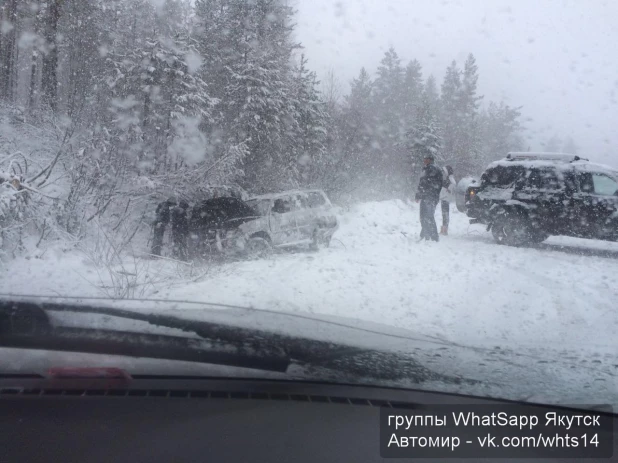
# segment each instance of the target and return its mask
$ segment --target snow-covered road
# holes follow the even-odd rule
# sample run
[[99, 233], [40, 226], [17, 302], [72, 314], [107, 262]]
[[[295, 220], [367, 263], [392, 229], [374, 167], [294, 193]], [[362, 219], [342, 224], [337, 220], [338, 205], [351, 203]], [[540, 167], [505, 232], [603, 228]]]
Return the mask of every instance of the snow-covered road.
[[[579, 354], [582, 362], [618, 363], [618, 244], [563, 238], [552, 238], [539, 247], [526, 249], [498, 246], [482, 226], [470, 226], [463, 214], [453, 211], [450, 235], [439, 243], [415, 242], [419, 229], [416, 206], [397, 201], [359, 204], [341, 216], [341, 226], [330, 249], [314, 252], [278, 253], [267, 260], [227, 263], [210, 270], [205, 276], [194, 281], [170, 277], [146, 286], [143, 296], [164, 299], [203, 301], [282, 311], [303, 312], [354, 318], [391, 325], [468, 346], [544, 349]], [[78, 253], [64, 253], [49, 251], [40, 259], [18, 259], [0, 273], [0, 293], [101, 296], [97, 271]], [[173, 276], [175, 264], [163, 261], [149, 262], [148, 273]]]

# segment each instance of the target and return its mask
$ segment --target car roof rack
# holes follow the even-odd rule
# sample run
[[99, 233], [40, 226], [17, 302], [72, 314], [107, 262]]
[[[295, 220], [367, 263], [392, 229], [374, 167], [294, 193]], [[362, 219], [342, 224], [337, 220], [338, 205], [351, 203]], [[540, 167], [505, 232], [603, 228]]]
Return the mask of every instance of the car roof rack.
[[509, 152], [506, 157], [507, 160], [512, 161], [523, 161], [527, 160], [532, 161], [545, 161], [564, 162], [587, 161], [589, 160], [573, 154], [542, 152]]

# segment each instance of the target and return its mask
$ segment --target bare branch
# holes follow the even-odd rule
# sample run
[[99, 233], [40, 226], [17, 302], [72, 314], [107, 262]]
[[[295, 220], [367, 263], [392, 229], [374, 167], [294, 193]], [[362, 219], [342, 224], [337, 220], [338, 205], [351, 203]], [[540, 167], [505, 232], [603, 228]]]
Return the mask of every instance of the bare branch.
[[51, 173], [52, 168], [53, 169], [62, 153], [62, 150], [60, 149], [50, 164], [40, 172], [34, 177], [33, 178], [28, 180], [28, 183], [32, 183], [47, 172], [49, 172], [48, 173], [45, 179], [38, 185], [39, 187], [43, 185]]
[[109, 198], [109, 200], [90, 217], [87, 220], [87, 222], [91, 222], [94, 218], [104, 213], [107, 208], [112, 201], [113, 200], [113, 196]]

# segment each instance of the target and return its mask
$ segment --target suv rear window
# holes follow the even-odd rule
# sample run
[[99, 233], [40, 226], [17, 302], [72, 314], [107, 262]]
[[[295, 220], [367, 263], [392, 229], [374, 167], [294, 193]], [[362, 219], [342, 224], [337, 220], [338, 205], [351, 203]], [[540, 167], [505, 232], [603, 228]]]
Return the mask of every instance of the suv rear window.
[[489, 187], [508, 188], [519, 178], [524, 174], [525, 170], [523, 166], [504, 166], [500, 165], [487, 169], [481, 178], [481, 187], [491, 186]]

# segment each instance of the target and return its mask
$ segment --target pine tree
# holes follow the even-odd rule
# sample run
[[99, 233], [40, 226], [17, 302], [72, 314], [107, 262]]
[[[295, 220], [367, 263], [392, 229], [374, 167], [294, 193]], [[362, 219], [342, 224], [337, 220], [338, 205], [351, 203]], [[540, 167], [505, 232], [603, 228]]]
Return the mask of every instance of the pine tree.
[[431, 155], [437, 160], [441, 160], [443, 143], [437, 114], [432, 106], [432, 96], [431, 92], [425, 92], [422, 97], [417, 107], [417, 118], [415, 123], [411, 130], [407, 133], [407, 146], [411, 155], [411, 165], [414, 178], [417, 178], [423, 165], [423, 160], [427, 155]]
[[359, 77], [352, 80], [350, 93], [346, 100], [350, 108], [354, 108], [358, 111], [365, 109], [369, 106], [373, 97], [374, 84], [365, 68], [362, 68], [359, 73]]
[[353, 191], [360, 198], [360, 191], [367, 191], [375, 181], [376, 159], [375, 155], [376, 120], [373, 102], [373, 83], [368, 72], [362, 67], [357, 78], [353, 79], [350, 85], [350, 93], [344, 97], [340, 120], [338, 145], [336, 151], [330, 154], [336, 158], [332, 160], [332, 168], [329, 174], [329, 189], [339, 195], [349, 194]]
[[443, 151], [445, 158], [452, 162], [456, 158], [459, 153], [458, 146], [461, 129], [461, 115], [459, 111], [460, 105], [459, 100], [461, 96], [461, 71], [457, 68], [457, 64], [454, 60], [447, 69], [441, 89], [441, 120], [444, 140]]
[[467, 59], [462, 73], [454, 62], [448, 67], [442, 87], [442, 123], [444, 130], [444, 151], [445, 161], [452, 165], [462, 175], [468, 175], [475, 174], [482, 166], [481, 143], [480, 139], [481, 124], [478, 119], [479, 103], [482, 97], [477, 95], [478, 75], [478, 68], [474, 57], [471, 53]]
[[236, 146], [247, 154], [243, 158], [244, 186], [259, 191], [272, 190], [284, 185], [293, 186], [299, 182], [296, 160], [286, 151], [288, 134], [297, 133], [296, 109], [292, 101], [292, 51], [298, 46], [291, 40], [293, 10], [281, 0], [258, 0], [251, 2], [244, 0], [201, 0], [196, 5], [197, 24], [195, 37], [199, 44], [201, 55], [206, 59], [204, 80], [209, 83], [214, 97], [226, 104], [220, 107], [215, 121], [207, 130], [212, 134], [216, 132], [221, 143], [216, 147], [219, 153], [230, 151], [229, 146]]
[[91, 94], [92, 85], [95, 78], [103, 73], [105, 63], [102, 51], [108, 41], [104, 27], [106, 22], [106, 12], [101, 4], [101, 0], [65, 0], [62, 4], [58, 28], [66, 33], [66, 39], [57, 46], [61, 54], [66, 56], [64, 65], [67, 83], [63, 85], [57, 95], [58, 99], [63, 99], [66, 103], [66, 111], [69, 116], [76, 121], [84, 122], [85, 101]]
[[320, 97], [324, 104], [324, 126], [326, 129], [326, 134], [324, 142], [324, 150], [323, 163], [324, 169], [320, 177], [320, 186], [332, 194], [337, 188], [337, 181], [338, 175], [337, 168], [342, 157], [342, 145], [341, 140], [343, 133], [344, 122], [343, 99], [343, 91], [342, 86], [333, 68], [328, 71], [325, 79], [321, 82], [320, 89]]
[[[215, 101], [209, 95], [207, 86], [195, 69], [187, 63], [187, 57], [197, 53], [187, 29], [177, 29], [169, 36], [170, 30], [162, 29], [160, 33], [151, 27], [155, 21], [156, 12], [153, 6], [140, 0], [125, 5], [127, 14], [123, 20], [128, 22], [130, 26], [121, 28], [106, 53], [105, 64], [106, 72], [96, 86], [105, 90], [100, 93], [101, 104], [106, 108], [97, 125], [100, 129], [97, 148], [104, 150], [111, 143], [120, 160], [124, 160], [148, 175], [162, 174], [169, 175], [191, 164], [208, 160], [206, 146], [197, 147], [195, 140], [200, 139], [199, 126], [203, 121], [210, 122]], [[144, 8], [140, 17], [133, 14], [138, 6]], [[179, 144], [178, 138], [184, 139], [188, 145]], [[198, 151], [191, 154], [189, 147]]]
[[523, 149], [523, 140], [521, 136], [522, 127], [519, 120], [521, 115], [520, 108], [513, 108], [501, 102], [498, 104], [491, 102], [488, 106], [487, 110], [480, 115], [480, 122], [482, 130], [481, 137], [481, 145], [482, 161], [483, 165], [504, 157], [509, 151], [519, 151]]
[[416, 110], [419, 104], [423, 91], [422, 69], [421, 65], [417, 60], [413, 60], [406, 66], [403, 88], [404, 86], [404, 96], [405, 100], [404, 107], [404, 116], [407, 121], [415, 120], [416, 116]]
[[460, 111], [465, 120], [466, 119], [474, 118], [476, 115], [483, 97], [477, 95], [478, 87], [478, 68], [474, 57], [471, 53], [465, 62], [460, 91], [460, 97], [458, 102], [460, 107]]
[[327, 107], [327, 112], [332, 114], [336, 113], [340, 104], [342, 95], [342, 86], [335, 72], [334, 68], [329, 69], [325, 78], [321, 83], [321, 90], [320, 88], [321, 97]]
[[13, 92], [16, 81], [17, 71], [17, 57], [18, 53], [17, 40], [18, 18], [18, 0], [6, 0], [0, 7], [0, 23], [1, 27], [0, 36], [0, 97], [9, 100], [13, 100]]
[[289, 151], [296, 160], [299, 172], [299, 181], [302, 186], [321, 186], [320, 181], [331, 166], [330, 159], [325, 157], [327, 133], [327, 115], [325, 103], [321, 100], [318, 88], [319, 83], [315, 73], [308, 70], [306, 58], [302, 54], [300, 62], [294, 73], [294, 83], [292, 96], [295, 106], [296, 117], [298, 124], [296, 131], [288, 135]]
[[401, 129], [405, 126], [405, 107], [406, 103], [404, 82], [405, 72], [401, 65], [400, 59], [392, 46], [385, 54], [378, 68], [377, 77], [374, 83], [374, 91], [373, 95], [379, 120], [382, 141], [386, 150], [399, 141]]
[[425, 100], [429, 107], [432, 113], [433, 114], [440, 115], [440, 95], [438, 91], [436, 81], [434, 76], [430, 75], [425, 82], [422, 92], [422, 96]]
[[24, 3], [24, 8], [28, 13], [23, 15], [31, 21], [31, 30], [29, 31], [34, 39], [30, 52], [30, 80], [28, 88], [27, 102], [23, 105], [31, 111], [33, 111], [38, 103], [39, 92], [40, 88], [39, 76], [40, 62], [40, 57], [44, 49], [43, 45], [43, 40], [40, 34], [44, 17], [44, 9], [41, 4], [41, 0], [29, 0]]
[[474, 57], [471, 53], [465, 62], [459, 101], [460, 128], [457, 158], [459, 162], [459, 169], [462, 174], [474, 174], [484, 167], [481, 150], [481, 129], [480, 122], [478, 118], [480, 102], [483, 97], [477, 95], [478, 79], [478, 68]]
[[407, 171], [408, 159], [405, 147], [405, 137], [409, 122], [406, 113], [406, 90], [404, 85], [405, 71], [395, 50], [391, 47], [385, 54], [378, 69], [377, 77], [374, 83], [374, 91], [373, 95], [377, 121], [375, 142], [378, 149], [375, 151], [376, 161], [376, 185], [381, 185], [383, 197], [397, 197], [405, 190], [409, 180]]
[[61, 14], [61, 0], [48, 0], [46, 4], [44, 28], [44, 37], [46, 41], [46, 52], [43, 57], [42, 76], [42, 86], [44, 102], [54, 111], [58, 108], [58, 45], [57, 41], [58, 33], [58, 25]]

